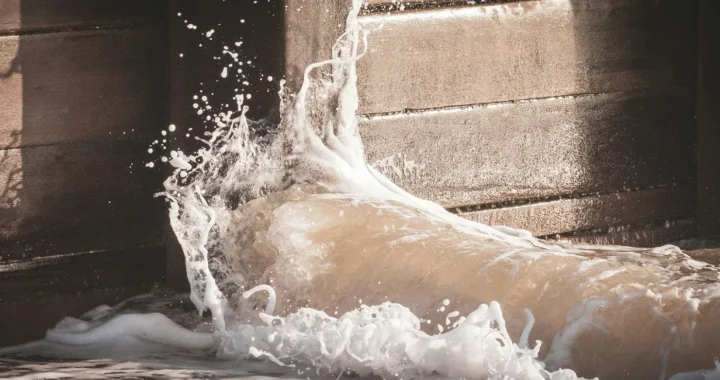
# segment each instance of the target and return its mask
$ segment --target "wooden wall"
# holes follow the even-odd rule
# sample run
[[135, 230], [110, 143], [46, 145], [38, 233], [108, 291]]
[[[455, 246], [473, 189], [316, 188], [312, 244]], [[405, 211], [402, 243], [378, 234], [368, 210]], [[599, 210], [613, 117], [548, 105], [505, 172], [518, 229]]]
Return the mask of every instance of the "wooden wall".
[[111, 303], [146, 290], [164, 276], [163, 202], [151, 197], [161, 186], [161, 173], [144, 167], [149, 142], [167, 123], [167, 57], [166, 2], [138, 0], [118, 1], [75, 0], [0, 0], [0, 345], [41, 337], [44, 330], [66, 315], [76, 315], [102, 303]]
[[[370, 162], [412, 193], [435, 200], [475, 221], [526, 228], [539, 236], [628, 245], [658, 245], [690, 236], [717, 234], [720, 220], [717, 193], [717, 97], [716, 52], [709, 48], [713, 28], [706, 10], [716, 8], [713, 1], [626, 0], [622, 1], [566, 0], [495, 1], [477, 5], [451, 0], [405, 0], [403, 12], [389, 0], [370, 0], [360, 22], [371, 30], [369, 54], [360, 62], [361, 128]], [[167, 123], [177, 124], [179, 133], [170, 140], [169, 149], [195, 149], [192, 139], [182, 139], [186, 132], [210, 127], [192, 108], [194, 94], [213, 96], [215, 104], [234, 95], [238, 78], [220, 79], [221, 47], [242, 38], [244, 58], [256, 62], [248, 71], [254, 118], [265, 116], [276, 103], [275, 88], [256, 81], [259, 76], [287, 77], [289, 87], [296, 88], [305, 65], [328, 57], [333, 40], [343, 31], [349, 0], [291, 0], [271, 2], [174, 0], [0, 0], [0, 345], [40, 337], [44, 330], [61, 318], [144, 291], [165, 276], [177, 284], [185, 283], [182, 254], [164, 229], [164, 205], [151, 195], [160, 188], [164, 172], [144, 168], [148, 144]], [[701, 14], [701, 49], [697, 45], [697, 14]], [[212, 28], [218, 36], [211, 40], [204, 34]]]
[[[597, 1], [583, 0], [496, 1], [475, 5], [452, 1], [405, 1], [403, 7], [386, 0], [371, 0], [360, 21], [369, 31], [369, 53], [359, 63], [361, 130], [370, 162], [410, 192], [436, 201], [476, 221], [526, 228], [538, 236], [627, 245], [656, 245], [696, 235], [697, 179], [695, 148], [697, 136], [695, 116], [697, 85], [697, 1], [684, 2], [681, 6], [670, 0]], [[308, 54], [309, 46], [328, 46], [339, 33], [348, 0], [290, 0], [286, 20], [286, 71], [291, 84], [307, 62], [326, 57]]]

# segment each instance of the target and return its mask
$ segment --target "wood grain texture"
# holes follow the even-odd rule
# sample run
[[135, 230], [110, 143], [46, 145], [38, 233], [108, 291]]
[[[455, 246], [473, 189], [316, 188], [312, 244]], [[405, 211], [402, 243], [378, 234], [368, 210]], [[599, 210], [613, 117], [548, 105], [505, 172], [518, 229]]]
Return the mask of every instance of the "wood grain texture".
[[0, 37], [0, 94], [4, 95], [0, 107], [0, 148], [43, 145], [90, 140], [147, 135], [162, 128], [165, 121], [167, 88], [164, 40], [163, 34], [154, 33], [155, 28], [133, 28], [118, 30], [101, 30]]
[[134, 0], [112, 1], [80, 0], [1, 0], [0, 5], [0, 33], [7, 33], [49, 31], [73, 28], [103, 27], [153, 22], [166, 10], [166, 0]]
[[691, 96], [680, 94], [617, 93], [589, 96], [573, 97], [373, 117], [362, 119], [360, 128], [369, 162], [401, 186], [416, 195], [452, 207], [567, 194], [610, 192], [617, 190], [694, 182], [694, 107]]
[[600, 229], [618, 226], [643, 224], [663, 220], [677, 219], [679, 217], [689, 217], [694, 214], [695, 198], [693, 185], [675, 188], [659, 189], [581, 197], [510, 207], [491, 209], [460, 214], [464, 217], [484, 224], [506, 226], [528, 230], [536, 236], [544, 236], [586, 230]]
[[[127, 247], [155, 243], [162, 239], [164, 207], [163, 201], [152, 197], [161, 188], [162, 174], [157, 170], [144, 167], [148, 145], [146, 141], [117, 140], [46, 146], [0, 151], [0, 247], [2, 261], [32, 256], [103, 248], [103, 241], [90, 238], [87, 243], [82, 241], [95, 232], [102, 231], [100, 236], [110, 236], [107, 245], [123, 244]], [[52, 248], [60, 246], [60, 252]]]
[[681, 7], [670, 1], [643, 0], [615, 2], [588, 0], [553, 0], [459, 7], [373, 14], [362, 18], [362, 25], [369, 30], [369, 52], [359, 63], [360, 113], [380, 113], [410, 109], [420, 109], [444, 106], [478, 104], [522, 99], [679, 86], [695, 86], [696, 64], [693, 41], [695, 34], [695, 2]]

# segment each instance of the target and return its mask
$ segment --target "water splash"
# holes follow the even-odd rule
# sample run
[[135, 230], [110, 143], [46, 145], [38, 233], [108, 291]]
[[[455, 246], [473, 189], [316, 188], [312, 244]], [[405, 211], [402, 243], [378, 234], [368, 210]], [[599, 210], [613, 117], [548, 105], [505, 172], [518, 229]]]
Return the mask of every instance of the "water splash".
[[[377, 375], [387, 378], [414, 378], [435, 375], [464, 378], [577, 379], [570, 367], [615, 378], [654, 378], [693, 366], [698, 369], [717, 349], [717, 267], [693, 260], [676, 248], [639, 249], [620, 247], [546, 244], [524, 231], [475, 223], [446, 212], [441, 206], [408, 194], [366, 163], [355, 114], [358, 107], [356, 62], [367, 48], [366, 37], [357, 20], [362, 1], [354, 0], [344, 35], [334, 44], [333, 59], [308, 66], [301, 89], [294, 95], [281, 88], [280, 122], [247, 120], [243, 96], [237, 98], [237, 111], [220, 113], [214, 118], [217, 128], [202, 142], [207, 146], [192, 155], [174, 151], [170, 164], [176, 169], [165, 185], [172, 225], [185, 255], [192, 302], [200, 313], [209, 309], [213, 319], [212, 330], [188, 331], [157, 314], [65, 321], [49, 332], [43, 346], [83, 348], [117, 344], [158, 352], [178, 350], [212, 352], [226, 359], [263, 358], [298, 373]], [[262, 314], [254, 311], [266, 301], [255, 295], [259, 290], [271, 294]], [[529, 346], [530, 336], [551, 344]], [[341, 315], [338, 319], [325, 313], [334, 309]], [[451, 298], [456, 311], [445, 311]], [[435, 325], [445, 333], [431, 335]]]

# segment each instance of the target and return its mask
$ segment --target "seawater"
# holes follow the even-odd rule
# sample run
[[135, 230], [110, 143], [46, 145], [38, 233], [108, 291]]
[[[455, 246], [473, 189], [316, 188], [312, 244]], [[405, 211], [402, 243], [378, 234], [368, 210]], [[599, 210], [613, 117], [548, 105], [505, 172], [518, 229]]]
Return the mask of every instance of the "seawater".
[[[164, 183], [172, 226], [185, 254], [190, 296], [154, 294], [139, 297], [112, 308], [103, 305], [80, 318], [65, 318], [40, 341], [0, 350], [1, 354], [15, 357], [4, 361], [11, 374], [31, 378], [146, 376], [229, 378], [263, 376], [286, 378], [363, 377], [390, 379], [443, 378], [480, 379], [577, 379], [579, 375], [612, 379], [720, 379], [718, 370], [691, 371], [711, 366], [720, 349], [718, 329], [718, 267], [694, 260], [672, 245], [653, 249], [546, 243], [526, 231], [482, 225], [451, 214], [438, 205], [410, 195], [366, 163], [356, 115], [358, 104], [356, 64], [367, 49], [367, 33], [357, 23], [362, 1], [354, 0], [344, 34], [333, 47], [333, 59], [308, 66], [301, 89], [296, 93], [281, 89], [280, 122], [248, 120], [243, 95], [236, 96], [237, 110], [212, 115], [217, 128], [200, 139], [205, 147], [194, 153], [175, 151], [165, 160], [176, 170]], [[27, 356], [77, 359], [32, 365]]]

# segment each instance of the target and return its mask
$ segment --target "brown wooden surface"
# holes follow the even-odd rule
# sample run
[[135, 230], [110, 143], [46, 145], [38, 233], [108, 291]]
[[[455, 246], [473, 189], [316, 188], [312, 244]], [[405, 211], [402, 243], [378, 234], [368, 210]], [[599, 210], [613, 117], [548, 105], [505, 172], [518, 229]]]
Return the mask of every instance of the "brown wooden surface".
[[152, 22], [163, 13], [165, 0], [133, 0], [111, 1], [83, 0], [1, 0], [0, 5], [0, 33], [32, 32], [94, 27], [121, 26]]
[[[471, 6], [453, 1], [408, 1], [404, 11], [381, 6], [386, 0], [371, 0], [360, 22], [370, 30], [368, 55], [359, 62], [361, 130], [370, 162], [413, 194], [469, 210], [572, 198], [521, 209], [520, 215], [509, 210], [494, 210], [496, 220], [546, 233], [576, 232], [586, 240], [593, 234], [605, 235], [605, 242], [621, 241], [642, 245], [663, 243], [695, 234], [694, 214], [696, 173], [694, 168], [696, 61], [696, 1], [679, 6], [671, 1], [641, 0], [617, 2], [582, 0], [552, 1], [496, 1]], [[296, 82], [306, 64], [328, 57], [350, 1], [334, 0], [313, 1], [292, 0], [286, 11], [286, 75]], [[624, 232], [608, 235], [600, 229], [620, 226], [632, 224], [634, 239]], [[669, 217], [691, 221], [658, 230], [654, 225]], [[660, 207], [665, 200], [678, 203]]]
[[409, 109], [420, 109], [568, 95], [678, 86], [693, 87], [695, 82], [694, 24], [695, 14], [694, 1], [682, 6], [670, 1], [645, 0], [614, 2], [587, 0], [568, 1], [538, 1], [373, 14], [362, 18], [363, 25], [371, 31], [369, 38], [369, 54], [359, 62], [360, 113], [380, 113]]
[[6, 74], [0, 76], [0, 93], [4, 94], [0, 106], [0, 148], [41, 145], [89, 140], [132, 137], [159, 131], [165, 121], [166, 80], [162, 73], [166, 67], [162, 36], [154, 35], [152, 28], [134, 28], [0, 37], [0, 71]]
[[511, 103], [482, 107], [451, 109], [439, 111], [372, 117], [361, 122], [361, 131], [370, 163], [413, 194], [436, 201], [450, 207], [565, 194], [604, 192], [677, 183], [689, 184], [695, 181], [694, 160], [693, 108], [692, 97], [681, 94], [618, 93]]
[[[144, 140], [111, 140], [109, 141], [54, 145], [0, 151], [0, 183], [2, 187], [0, 207], [0, 244], [3, 260], [16, 258], [17, 249], [8, 248], [29, 237], [58, 236], [62, 239], [76, 238], [80, 247], [85, 244], [86, 229], [94, 231], [100, 228], [108, 228], [108, 233], [114, 233], [113, 239], [124, 241], [127, 247], [148, 242], [156, 243], [162, 236], [164, 202], [153, 198], [153, 194], [160, 189], [162, 179], [158, 171], [144, 167], [148, 145]], [[22, 254], [31, 256], [43, 252], [33, 251]], [[136, 230], [138, 224], [148, 227], [140, 231]]]
[[699, 232], [702, 237], [720, 236], [720, 85], [720, 51], [718, 47], [720, 43], [720, 25], [718, 21], [720, 17], [720, 2], [712, 0], [700, 0], [700, 23], [700, 65], [698, 111], [698, 124], [699, 128], [698, 145], [698, 214]]
[[577, 231], [607, 228], [617, 226], [652, 223], [658, 220], [669, 220], [681, 217], [693, 217], [695, 198], [692, 185], [682, 187], [597, 195], [565, 199], [463, 213], [463, 217], [489, 225], [509, 226], [528, 230], [537, 236], [560, 234]]
[[144, 167], [151, 138], [160, 137], [160, 130], [167, 125], [167, 63], [166, 1], [22, 0], [0, 0], [0, 346], [41, 338], [45, 330], [67, 315], [76, 316], [102, 303], [114, 303], [150, 289], [151, 284], [162, 281], [165, 275], [164, 204], [152, 195], [161, 188], [162, 172]]

